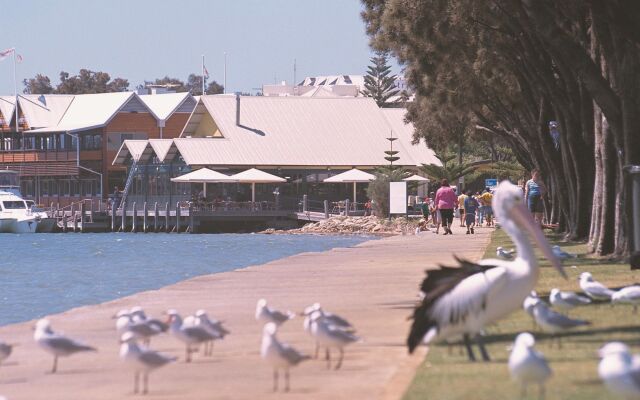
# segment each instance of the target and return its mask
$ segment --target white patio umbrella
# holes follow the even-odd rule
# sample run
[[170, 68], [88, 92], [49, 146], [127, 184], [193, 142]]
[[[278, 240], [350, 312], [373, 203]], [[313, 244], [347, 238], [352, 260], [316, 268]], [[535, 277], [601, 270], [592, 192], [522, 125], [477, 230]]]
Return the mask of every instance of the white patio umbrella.
[[356, 184], [359, 183], [369, 182], [375, 179], [375, 175], [354, 168], [350, 170], [336, 175], [323, 180], [323, 182], [328, 183], [353, 183], [353, 201], [355, 205], [357, 203], [356, 194]]
[[[430, 181], [429, 179], [416, 174], [413, 175], [407, 178], [404, 178], [403, 181], [412, 182], [420, 182], [427, 183], [427, 185]], [[427, 193], [428, 191], [428, 186], [427, 188]]]
[[207, 183], [214, 183], [235, 182], [239, 181], [227, 175], [211, 170], [207, 168], [202, 168], [180, 176], [172, 178], [171, 179], [172, 182], [183, 183], [203, 183], [204, 186], [203, 189], [204, 196], [206, 196]]
[[286, 179], [277, 176], [254, 168], [250, 169], [230, 176], [237, 182], [242, 183], [251, 183], [252, 187], [252, 202], [255, 202], [255, 183], [281, 183], [286, 182]]

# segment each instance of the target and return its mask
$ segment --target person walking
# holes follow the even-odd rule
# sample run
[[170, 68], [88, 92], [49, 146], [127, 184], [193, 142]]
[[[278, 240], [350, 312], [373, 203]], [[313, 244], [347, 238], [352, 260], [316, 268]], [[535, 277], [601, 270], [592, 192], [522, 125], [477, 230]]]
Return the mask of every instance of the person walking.
[[458, 207], [460, 223], [460, 227], [464, 227], [466, 210], [464, 205], [466, 199], [468, 195], [461, 191], [461, 193], [458, 197]]
[[489, 188], [487, 187], [484, 191], [479, 197], [484, 217], [486, 220], [486, 226], [488, 227], [493, 226], [492, 215], [493, 217], [492, 206], [492, 199], [493, 195], [491, 193]]
[[542, 226], [543, 210], [543, 201], [547, 191], [546, 187], [540, 176], [540, 173], [537, 169], [531, 170], [532, 178], [525, 183], [524, 198], [529, 210], [533, 215], [536, 222]]
[[447, 179], [442, 179], [441, 186], [436, 192], [435, 203], [437, 208], [440, 213], [442, 220], [442, 226], [444, 230], [444, 235], [453, 234], [450, 228], [453, 222], [454, 209], [457, 205], [458, 199], [452, 188], [451, 188]]
[[468, 191], [466, 197], [464, 201], [465, 215], [465, 221], [467, 229], [466, 234], [474, 234], [474, 229], [476, 222], [475, 214], [477, 209], [478, 209], [479, 205], [478, 201], [472, 196], [472, 192]]

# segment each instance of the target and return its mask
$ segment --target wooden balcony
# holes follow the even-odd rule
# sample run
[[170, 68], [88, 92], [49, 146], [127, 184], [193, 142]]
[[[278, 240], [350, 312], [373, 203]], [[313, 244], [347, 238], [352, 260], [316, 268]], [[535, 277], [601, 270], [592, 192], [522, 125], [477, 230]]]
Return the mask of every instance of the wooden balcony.
[[[58, 151], [10, 150], [8, 151], [0, 151], [0, 163], [13, 163], [36, 162], [59, 161], [76, 161], [76, 151]], [[80, 151], [80, 159], [84, 161], [100, 161], [102, 158], [102, 152], [99, 150], [93, 150], [89, 151]]]

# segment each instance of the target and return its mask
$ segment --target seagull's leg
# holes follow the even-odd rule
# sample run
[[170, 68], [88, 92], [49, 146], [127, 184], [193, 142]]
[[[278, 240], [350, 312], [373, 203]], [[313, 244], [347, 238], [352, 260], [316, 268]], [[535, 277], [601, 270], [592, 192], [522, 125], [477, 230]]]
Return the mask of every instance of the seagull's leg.
[[58, 356], [56, 356], [58, 355], [54, 356], [54, 360], [52, 369], [51, 374], [56, 373], [57, 369], [57, 366]]
[[343, 348], [339, 348], [340, 356], [340, 357], [337, 364], [335, 368], [335, 370], [338, 370], [341, 366], [344, 356], [344, 352]]
[[289, 383], [290, 376], [289, 375], [289, 370], [290, 369], [286, 368], [284, 374], [285, 372], [285, 392], [289, 392], [290, 388]]
[[273, 375], [274, 382], [273, 391], [276, 392], [277, 392], [278, 388], [278, 372], [277, 368], [274, 368]]
[[134, 374], [134, 389], [133, 393], [136, 394], [138, 393], [138, 387], [139, 375], [139, 371], [136, 370]]
[[319, 353], [319, 349], [320, 347], [318, 341], [316, 341], [315, 352], [314, 359], [318, 359]]
[[186, 345], [186, 361], [187, 363], [191, 362], [191, 349], [189, 345]]
[[147, 394], [148, 392], [148, 372], [143, 372], [143, 394]]
[[330, 351], [330, 350], [327, 346], [325, 353], [325, 358], [327, 362], [327, 369], [329, 369], [331, 368]]
[[483, 361], [487, 362], [490, 361], [490, 358], [484, 344], [483, 336], [481, 334], [477, 334], [476, 336], [476, 340], [478, 344], [481, 354]]
[[463, 335], [464, 344], [466, 348], [468, 357], [469, 357], [469, 360], [475, 362], [476, 360], [475, 356], [471, 347], [471, 346], [468, 333]]

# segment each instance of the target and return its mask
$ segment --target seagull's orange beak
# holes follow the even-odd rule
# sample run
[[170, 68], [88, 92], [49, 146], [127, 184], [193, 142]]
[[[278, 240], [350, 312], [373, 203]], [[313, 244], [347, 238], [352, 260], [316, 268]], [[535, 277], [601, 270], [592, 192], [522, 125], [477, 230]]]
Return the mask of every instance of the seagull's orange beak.
[[531, 214], [524, 204], [517, 204], [512, 209], [512, 215], [514, 220], [517, 224], [519, 226], [529, 233], [540, 249], [545, 257], [547, 259], [563, 278], [568, 279], [562, 265], [558, 259], [553, 253], [550, 246], [538, 224], [533, 218]]

